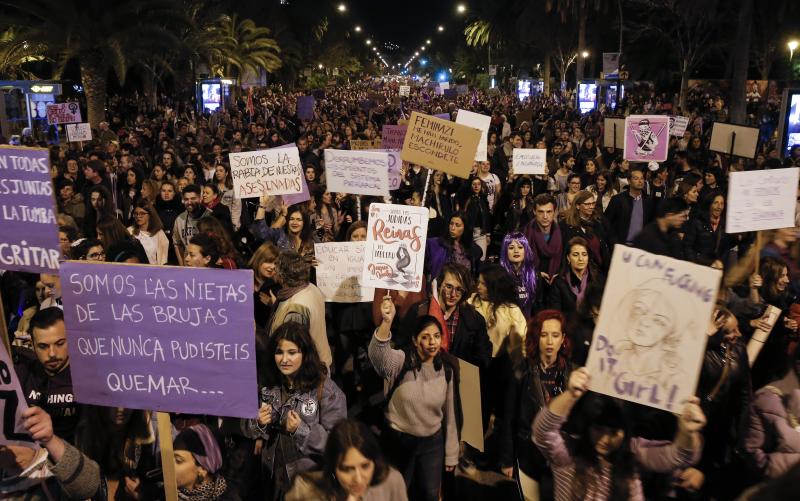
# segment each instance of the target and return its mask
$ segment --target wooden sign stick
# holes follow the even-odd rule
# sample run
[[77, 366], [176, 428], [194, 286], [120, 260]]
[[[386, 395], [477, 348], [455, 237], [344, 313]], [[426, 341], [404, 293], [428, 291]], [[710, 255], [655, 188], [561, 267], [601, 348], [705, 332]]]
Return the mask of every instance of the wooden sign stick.
[[178, 501], [177, 487], [175, 471], [175, 465], [172, 435], [172, 428], [169, 414], [164, 412], [157, 412], [157, 420], [159, 443], [161, 454], [163, 478], [164, 478], [164, 488], [167, 501]]
[[760, 254], [762, 246], [762, 232], [757, 230], [756, 237], [756, 243], [755, 241], [756, 252], [754, 253], [755, 265], [755, 273], [759, 275], [760, 267]]

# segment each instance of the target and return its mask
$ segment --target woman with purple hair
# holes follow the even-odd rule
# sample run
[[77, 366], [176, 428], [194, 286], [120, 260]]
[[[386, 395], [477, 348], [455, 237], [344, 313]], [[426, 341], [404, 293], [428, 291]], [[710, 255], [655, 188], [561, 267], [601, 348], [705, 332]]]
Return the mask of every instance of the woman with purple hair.
[[530, 320], [535, 301], [537, 284], [533, 253], [525, 236], [519, 232], [514, 232], [506, 235], [501, 248], [500, 263], [515, 279], [519, 299], [518, 303], [526, 319]]

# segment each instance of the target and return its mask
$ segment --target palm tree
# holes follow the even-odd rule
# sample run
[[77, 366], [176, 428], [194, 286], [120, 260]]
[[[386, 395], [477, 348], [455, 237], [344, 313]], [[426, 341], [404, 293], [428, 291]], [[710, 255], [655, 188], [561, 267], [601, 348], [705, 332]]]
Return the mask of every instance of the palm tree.
[[221, 15], [213, 28], [219, 31], [227, 42], [220, 49], [223, 57], [215, 61], [212, 70], [219, 76], [231, 76], [240, 77], [247, 71], [258, 72], [262, 67], [271, 73], [281, 67], [280, 48], [274, 39], [270, 37], [271, 33], [268, 28], [258, 26], [250, 19], [241, 20], [235, 15]]
[[[570, 17], [578, 21], [578, 46], [577, 53], [580, 54], [584, 52], [586, 48], [586, 32], [589, 15], [592, 10], [596, 12], [607, 9], [610, 0], [547, 0], [545, 4], [545, 11], [550, 12], [555, 11], [559, 13], [564, 23]], [[583, 78], [583, 69], [584, 61], [582, 57], [578, 57], [576, 63], [576, 90], [578, 81]]]
[[48, 54], [55, 62], [54, 78], [59, 78], [65, 67], [72, 60], [79, 64], [82, 83], [86, 94], [89, 122], [94, 126], [105, 119], [108, 71], [113, 69], [120, 82], [124, 82], [128, 68], [135, 62], [135, 56], [147, 51], [164, 52], [172, 50], [178, 43], [172, 31], [178, 28], [184, 17], [175, 0], [118, 0], [111, 2], [104, 0], [0, 0], [0, 5], [5, 6], [0, 28], [14, 26], [19, 29], [19, 38], [46, 45]]
[[37, 79], [36, 75], [22, 67], [27, 63], [44, 60], [44, 54], [47, 48], [39, 43], [31, 42], [20, 38], [14, 28], [10, 28], [0, 34], [0, 78], [5, 79]]

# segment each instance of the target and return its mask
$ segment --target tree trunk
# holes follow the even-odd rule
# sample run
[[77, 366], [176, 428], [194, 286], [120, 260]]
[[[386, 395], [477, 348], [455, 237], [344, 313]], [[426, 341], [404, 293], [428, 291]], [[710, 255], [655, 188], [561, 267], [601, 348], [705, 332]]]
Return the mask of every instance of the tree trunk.
[[88, 120], [92, 128], [98, 127], [99, 123], [106, 120], [107, 76], [107, 67], [99, 54], [85, 54], [80, 57], [81, 80], [85, 90], [88, 113]]
[[623, 28], [624, 26], [623, 21], [624, 15], [623, 17], [624, 12], [623, 5], [622, 7], [623, 0], [618, 0], [619, 27], [619, 39], [618, 50], [622, 55], [623, 43]]
[[681, 113], [686, 113], [687, 111], [688, 82], [689, 78], [689, 68], [688, 61], [684, 60], [682, 63], [681, 74], [680, 94], [679, 103]]
[[146, 104], [148, 111], [154, 111], [157, 107], [157, 83], [155, 74], [148, 69], [144, 72], [143, 79], [143, 92], [146, 97]]
[[746, 117], [746, 83], [749, 65], [751, 29], [753, 10], [753, 0], [741, 0], [736, 37], [733, 54], [733, 69], [731, 93], [730, 122], [744, 125]]
[[579, 82], [584, 78], [584, 63], [585, 61], [582, 54], [584, 52], [586, 44], [586, 35], [587, 13], [588, 7], [585, 5], [579, 5], [579, 19], [578, 42], [576, 69], [576, 84], [575, 88], [577, 91]]
[[543, 68], [543, 75], [542, 73], [543, 81], [543, 91], [545, 96], [550, 96], [551, 88], [550, 90], [551, 67], [551, 63], [552, 55], [550, 51], [545, 54], [545, 58]]

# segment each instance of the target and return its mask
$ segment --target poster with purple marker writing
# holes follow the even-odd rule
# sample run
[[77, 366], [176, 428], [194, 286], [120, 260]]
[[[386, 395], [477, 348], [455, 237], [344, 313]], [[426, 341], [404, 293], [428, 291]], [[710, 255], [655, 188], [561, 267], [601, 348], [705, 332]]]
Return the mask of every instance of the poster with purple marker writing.
[[708, 337], [706, 333], [716, 300], [721, 272], [709, 267], [650, 253], [616, 244], [586, 367], [591, 375], [589, 390], [679, 414], [685, 400], [694, 395]]
[[629, 161], [641, 162], [658, 161], [663, 161], [667, 160], [669, 137], [669, 117], [664, 115], [630, 115], [625, 120], [624, 151], [624, 158]]
[[56, 273], [59, 265], [60, 252], [53, 189], [50, 172], [49, 155], [48, 149], [30, 148], [0, 147], [0, 269], [4, 270], [37, 273]]
[[253, 271], [94, 263], [66, 261], [61, 268], [62, 295], [74, 389], [77, 402], [104, 406], [248, 418], [256, 417], [258, 408], [252, 293]]

